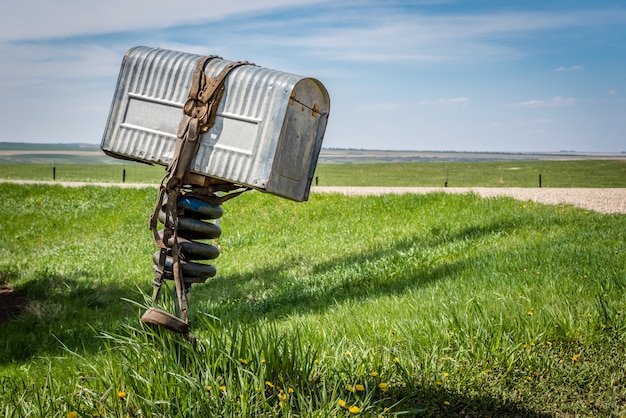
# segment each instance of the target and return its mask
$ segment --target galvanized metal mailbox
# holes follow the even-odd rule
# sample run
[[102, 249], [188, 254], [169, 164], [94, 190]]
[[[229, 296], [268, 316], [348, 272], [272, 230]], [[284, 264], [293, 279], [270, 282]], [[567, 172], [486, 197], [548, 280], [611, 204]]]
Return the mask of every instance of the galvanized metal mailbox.
[[[245, 186], [297, 201], [307, 201], [330, 110], [330, 100], [327, 90], [318, 80], [251, 65], [234, 68], [224, 83], [225, 89], [219, 105], [213, 126], [201, 136], [199, 146], [190, 168], [191, 172]], [[201, 56], [193, 54], [149, 47], [137, 47], [129, 50], [123, 60], [107, 124], [101, 145], [102, 150], [113, 157], [166, 165], [172, 160], [183, 106], [187, 99], [195, 66]], [[213, 58], [208, 61], [204, 70], [206, 77], [214, 77], [231, 62], [220, 58]]]
[[153, 256], [153, 301], [157, 302], [162, 284], [168, 280], [174, 280], [176, 296], [176, 316], [156, 307], [148, 308], [141, 319], [143, 323], [165, 327], [193, 341], [188, 320], [189, 294], [192, 284], [203, 283], [217, 273], [214, 266], [204, 263], [219, 256], [219, 247], [199, 241], [217, 239], [222, 233], [217, 221], [222, 215], [222, 203], [251, 188], [298, 201], [307, 200], [329, 114], [329, 96], [324, 86], [315, 79], [263, 68], [244, 62], [237, 62], [174, 51], [144, 47], [137, 47], [128, 51], [123, 60], [109, 117], [100, 148], [113, 157], [166, 165], [167, 168], [149, 224], [158, 250]]

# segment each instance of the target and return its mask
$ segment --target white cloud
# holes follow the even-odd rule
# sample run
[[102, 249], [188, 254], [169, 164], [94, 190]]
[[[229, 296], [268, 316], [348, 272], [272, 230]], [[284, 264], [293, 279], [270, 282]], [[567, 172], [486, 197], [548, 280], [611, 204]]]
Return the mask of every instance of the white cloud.
[[[320, 0], [215, 0], [208, 3], [204, 0], [187, 0], [176, 2], [168, 0], [113, 0], [97, 2], [78, 0], [66, 0], [61, 3], [45, 0], [9, 1], [0, 3], [0, 41], [36, 40], [128, 32], [221, 21], [229, 16], [289, 7], [293, 8], [320, 3], [319, 11], [310, 17], [298, 16], [297, 21], [289, 20], [291, 28], [299, 27], [306, 29], [287, 36], [272, 35], [272, 28], [260, 29], [264, 25], [281, 25], [280, 21], [256, 22], [251, 26], [256, 36], [247, 38], [245, 42], [267, 46], [296, 48], [296, 52], [345, 61], [368, 62], [433, 62], [462, 59], [479, 60], [485, 58], [505, 59], [518, 58], [526, 54], [523, 50], [502, 43], [503, 37], [598, 24], [626, 23], [626, 11], [551, 12], [483, 13], [443, 16], [414, 12], [400, 14], [395, 8], [370, 1], [349, 1], [337, 3]], [[556, 71], [569, 71], [579, 68], [562, 67]]]
[[77, 81], [76, 79], [93, 78], [117, 74], [123, 55], [127, 51], [122, 47], [112, 47], [95, 43], [84, 43], [51, 47], [37, 43], [27, 43], [16, 45], [0, 43], [0, 50], [6, 62], [12, 64], [0, 66], [0, 80], [11, 83], [18, 79], [24, 79], [34, 81], [41, 77], [48, 79], [57, 79], [62, 78]]
[[[547, 95], [539, 79], [533, 86], [526, 75], [515, 78], [523, 65], [500, 66], [498, 61], [524, 59], [520, 64], [546, 65], [543, 59], [559, 47], [565, 30], [582, 34], [595, 27], [622, 28], [626, 23], [626, 8], [603, 9], [606, 3], [585, 5], [583, 11], [570, 8], [553, 12], [527, 12], [521, 2], [512, 13], [500, 6], [450, 7], [415, 7], [417, 3], [436, 3], [440, 0], [393, 1], [375, 0], [347, 0], [340, 2], [325, 0], [179, 0], [113, 0], [96, 2], [81, 0], [0, 0], [0, 140], [13, 138], [79, 140], [100, 138], [121, 60], [128, 47], [142, 44], [205, 54], [219, 54], [228, 59], [248, 59], [260, 65], [319, 78], [330, 90], [334, 105], [328, 139], [340, 132], [347, 138], [356, 137], [359, 142], [370, 135], [372, 145], [381, 140], [366, 129], [372, 118], [370, 112], [380, 112], [378, 123], [396, 131], [395, 138], [414, 138], [416, 131], [457, 138], [472, 136], [471, 127], [492, 128], [500, 137], [510, 125], [503, 116], [501, 123], [485, 123], [502, 118], [488, 103], [507, 103], [503, 96], [537, 98], [507, 105], [523, 109], [555, 108], [579, 105], [579, 99]], [[558, 51], [566, 65], [547, 67], [548, 71], [580, 71], [585, 51], [583, 45], [574, 45]], [[22, 109], [44, 108], [42, 123], [31, 124], [32, 117]], [[598, 56], [623, 40], [621, 31], [598, 50]], [[596, 75], [589, 71], [590, 87], [601, 94], [613, 86], [602, 83], [591, 84]], [[410, 107], [420, 106], [426, 117], [413, 118]], [[616, 103], [623, 94], [609, 92], [603, 97]], [[558, 118], [549, 124], [536, 120], [538, 127], [560, 126]], [[473, 101], [459, 93], [473, 97], [490, 95], [489, 100]], [[580, 97], [575, 85], [567, 94]], [[494, 72], [494, 64], [511, 73]], [[436, 71], [418, 65], [437, 64]], [[363, 126], [362, 135], [352, 133]], [[532, 63], [533, 55], [543, 61]], [[529, 119], [540, 117], [531, 111]], [[568, 121], [563, 130], [572, 129]]]
[[[501, 42], [511, 36], [534, 36], [554, 30], [579, 28], [599, 24], [626, 23], [626, 12], [616, 11], [554, 12], [489, 13], [441, 16], [416, 13], [401, 15], [383, 10], [378, 13], [362, 14], [356, 13], [339, 13], [347, 24], [322, 32], [315, 31], [307, 36], [299, 36], [288, 39], [273, 39], [279, 45], [297, 46], [321, 57], [362, 62], [399, 62], [410, 63], [437, 62], [454, 60], [517, 59], [533, 52], [511, 43]], [[583, 69], [579, 66], [562, 68], [569, 71]]]
[[522, 108], [541, 108], [564, 107], [569, 107], [578, 104], [581, 100], [574, 98], [566, 98], [559, 96], [547, 99], [535, 99], [522, 102], [514, 103], [507, 106], [513, 107]]
[[579, 71], [584, 70], [584, 67], [578, 65], [574, 65], [572, 66], [567, 67], [563, 66], [560, 66], [555, 69], [556, 72], [564, 72]]
[[259, 11], [281, 7], [324, 2], [321, 0], [213, 0], [209, 2], [202, 0], [183, 0], [179, 1], [161, 0], [118, 0], [96, 1], [72, 0], [57, 1], [41, 0], [8, 0], [0, 2], [0, 41], [23, 40], [33, 40], [49, 38], [64, 38], [76, 36], [128, 31], [152, 28], [160, 28], [202, 22], [216, 21], [233, 14]]

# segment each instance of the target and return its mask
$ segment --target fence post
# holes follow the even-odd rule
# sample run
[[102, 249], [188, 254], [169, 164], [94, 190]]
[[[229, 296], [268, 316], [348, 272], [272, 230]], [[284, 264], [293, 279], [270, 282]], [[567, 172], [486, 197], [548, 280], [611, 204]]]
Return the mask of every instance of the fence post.
[[123, 171], [122, 182], [125, 183], [126, 177], [126, 170], [124, 167]]
[[56, 166], [53, 166], [53, 181], [56, 180]]
[[542, 176], [543, 175], [539, 174], [539, 188], [543, 187], [542, 186]]

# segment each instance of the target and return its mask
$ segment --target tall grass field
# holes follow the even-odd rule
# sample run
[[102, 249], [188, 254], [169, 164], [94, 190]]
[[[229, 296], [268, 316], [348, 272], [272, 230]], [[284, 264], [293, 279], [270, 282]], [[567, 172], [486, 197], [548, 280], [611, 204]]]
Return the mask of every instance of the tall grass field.
[[[155, 188], [137, 189], [0, 184], [0, 228], [4, 237], [0, 245], [0, 282], [30, 302], [14, 319], [0, 324], [0, 417], [362, 417], [429, 416], [619, 417], [626, 415], [626, 216], [594, 213], [566, 205], [549, 206], [503, 198], [484, 199], [474, 194], [397, 195], [360, 197], [313, 193], [308, 203], [298, 203], [252, 191], [225, 203], [216, 278], [192, 287], [190, 321], [198, 343], [194, 346], [176, 334], [142, 325], [138, 318], [151, 303], [152, 253], [156, 250], [147, 223], [157, 196]], [[172, 313], [171, 283], [158, 304]]]

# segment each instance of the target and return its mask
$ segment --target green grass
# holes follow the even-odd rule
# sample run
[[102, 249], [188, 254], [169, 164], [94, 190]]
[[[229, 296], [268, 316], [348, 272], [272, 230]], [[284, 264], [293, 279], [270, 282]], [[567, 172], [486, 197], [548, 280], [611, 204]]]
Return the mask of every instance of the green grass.
[[[449, 187], [539, 187], [539, 174], [542, 178], [542, 187], [592, 187], [605, 188], [614, 187], [621, 188], [626, 187], [626, 160], [578, 160], [574, 161], [513, 161], [491, 162], [429, 162], [349, 164], [319, 164], [315, 176], [319, 186], [368, 186], [443, 187], [447, 181]], [[0, 164], [0, 179], [21, 180], [53, 180], [53, 174], [55, 181], [122, 182], [126, 170], [126, 183], [138, 183], [159, 184], [165, 172], [163, 166], [152, 166], [136, 163], [119, 164], [119, 160], [105, 157], [112, 164], [76, 164], [77, 156], [67, 156], [68, 164], [61, 163], [53, 164], [49, 161], [45, 164], [22, 164], [6, 163]]]
[[[164, 166], [149, 165], [130, 162], [126, 165], [118, 164], [0, 164], [0, 179], [15, 180], [57, 181], [62, 182], [95, 182], [118, 183], [124, 182], [142, 184], [156, 184], [160, 183], [165, 173]], [[76, 157], [67, 157], [74, 161]]]
[[514, 161], [492, 162], [448, 162], [353, 164], [319, 164], [315, 175], [320, 186], [395, 186], [442, 187], [447, 183], [449, 187], [538, 187], [540, 174], [543, 187], [596, 187], [603, 188], [614, 187], [621, 188], [626, 187], [626, 160], [578, 160], [576, 161]]
[[[429, 416], [620, 416], [626, 414], [625, 334], [626, 282], [625, 215], [602, 215], [567, 206], [547, 206], [505, 198], [482, 199], [476, 195], [429, 194], [370, 197], [313, 194], [303, 205], [254, 191], [226, 203], [217, 277], [204, 285], [194, 285], [191, 301], [191, 320], [197, 348], [168, 332], [143, 328], [138, 320], [150, 293], [152, 240], [146, 223], [157, 193], [154, 189], [72, 188], [0, 184], [0, 226], [5, 234], [0, 255], [0, 282], [8, 283], [33, 301], [14, 321], [0, 325], [0, 410], [5, 417], [64, 416], [75, 411], [81, 416], [355, 416], [348, 407], [364, 416], [424, 415]], [[161, 304], [170, 311], [171, 284]]]

